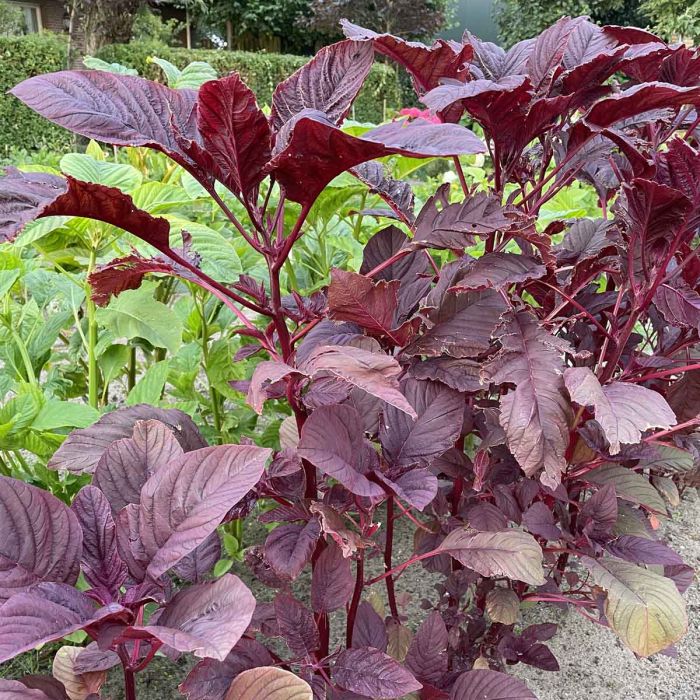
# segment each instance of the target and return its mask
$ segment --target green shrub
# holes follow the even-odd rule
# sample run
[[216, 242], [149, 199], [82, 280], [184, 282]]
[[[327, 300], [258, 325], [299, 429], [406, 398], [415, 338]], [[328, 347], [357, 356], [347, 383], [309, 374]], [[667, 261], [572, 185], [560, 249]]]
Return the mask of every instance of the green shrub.
[[8, 90], [24, 79], [39, 74], [61, 70], [66, 67], [67, 42], [64, 38], [49, 34], [12, 37], [0, 36], [0, 126], [0, 158], [6, 155], [10, 149], [34, 150], [42, 147], [60, 151], [69, 147], [74, 138], [66, 130], [50, 124], [20, 103], [17, 99], [7, 94]]
[[[132, 42], [131, 44], [106, 46], [98, 53], [98, 57], [110, 63], [119, 63], [138, 70], [139, 74], [149, 78], [162, 81], [163, 75], [159, 67], [149, 62], [148, 58], [155, 55], [165, 59], [181, 68], [193, 61], [204, 61], [213, 66], [221, 76], [236, 69], [256, 94], [261, 104], [270, 104], [274, 86], [308, 61], [308, 57], [292, 55], [176, 48], [148, 42]], [[360, 121], [380, 121], [402, 105], [401, 94], [395, 71], [389, 66], [375, 64], [354, 107], [354, 118]]]

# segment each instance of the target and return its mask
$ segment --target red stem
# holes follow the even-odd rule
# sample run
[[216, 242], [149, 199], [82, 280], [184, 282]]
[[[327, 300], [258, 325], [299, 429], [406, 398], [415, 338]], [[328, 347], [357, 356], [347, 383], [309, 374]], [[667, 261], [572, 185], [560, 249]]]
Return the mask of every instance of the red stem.
[[366, 581], [364, 585], [369, 586], [381, 581], [390, 576], [400, 573], [408, 567], [413, 564], [436, 555], [444, 553], [443, 550], [435, 549], [425, 553], [412, 556], [411, 558], [378, 576]]
[[[390, 495], [387, 499], [386, 506], [386, 516], [387, 520], [386, 529], [386, 542], [384, 556], [385, 570], [390, 571], [392, 567], [393, 541], [394, 537], [394, 497]], [[385, 580], [387, 595], [391, 614], [397, 621], [399, 616], [396, 600], [393, 576], [389, 575]]]
[[356, 581], [350, 606], [348, 611], [346, 633], [346, 645], [348, 649], [352, 646], [353, 630], [357, 612], [364, 586], [363, 577], [364, 579], [364, 552], [361, 548], [358, 552], [358, 556], [356, 564]]
[[700, 369], [700, 363], [696, 363], [694, 364], [663, 370], [649, 374], [634, 380], [636, 382], [641, 382], [661, 378], [672, 375]]

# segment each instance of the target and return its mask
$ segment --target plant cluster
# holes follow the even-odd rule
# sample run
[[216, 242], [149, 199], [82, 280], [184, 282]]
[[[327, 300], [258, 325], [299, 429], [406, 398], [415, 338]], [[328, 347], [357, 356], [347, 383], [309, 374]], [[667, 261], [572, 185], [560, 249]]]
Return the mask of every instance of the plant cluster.
[[[94, 642], [84, 650], [61, 650], [56, 677], [67, 695], [73, 682], [96, 694], [104, 669], [122, 663], [128, 700], [135, 697], [134, 676], [159, 652], [203, 657], [179, 689], [191, 700], [418, 698], [459, 700], [535, 697], [504, 668], [519, 662], [554, 671], [559, 665], [546, 645], [554, 625], [517, 626], [523, 602], [564, 604], [614, 631], [638, 656], [672, 652], [688, 626], [683, 594], [694, 571], [654, 533], [684, 488], [698, 484], [700, 261], [698, 257], [700, 55], [641, 30], [563, 18], [539, 35], [506, 51], [466, 33], [463, 44], [441, 41], [428, 46], [343, 23], [347, 39], [327, 48], [275, 89], [268, 117], [238, 74], [207, 82], [198, 90], [175, 90], [137, 77], [101, 72], [64, 72], [33, 78], [14, 88], [14, 95], [45, 117], [81, 135], [114, 145], [157, 149], [187, 171], [217, 204], [231, 227], [266, 265], [266, 280], [244, 274], [230, 284], [209, 274], [186, 229], [175, 236], [167, 219], [138, 208], [123, 191], [72, 177], [10, 169], [0, 181], [0, 235], [10, 241], [33, 219], [52, 216], [88, 217], [120, 228], [139, 239], [139, 247], [90, 273], [93, 300], [98, 305], [140, 289], [146, 276], [171, 277], [204, 290], [229, 310], [244, 344], [232, 361], [263, 354], [246, 386], [248, 404], [259, 414], [272, 401], [289, 409], [274, 450], [252, 444], [206, 446], [185, 414], [138, 406], [110, 413], [66, 439], [48, 466], [92, 476], [69, 508], [35, 487], [4, 477], [0, 494], [3, 523], [0, 623], [0, 661], [83, 628]], [[388, 221], [367, 241], [358, 270], [332, 269], [329, 285], [302, 296], [287, 262], [303, 244], [326, 188], [348, 172], [382, 198], [385, 207], [355, 214]], [[377, 53], [389, 56], [411, 73], [417, 95], [438, 119], [405, 119], [367, 130], [342, 126]], [[259, 521], [272, 526], [264, 541], [246, 550], [247, 571], [272, 594], [255, 598], [233, 573], [207, 579], [218, 556], [217, 526], [245, 517], [255, 507]], [[442, 184], [417, 211], [410, 183], [389, 177], [384, 162], [394, 156], [448, 159], [459, 187]], [[420, 566], [441, 577], [423, 620], [408, 621], [401, 610], [401, 574]], [[593, 198], [600, 216], [567, 220], [550, 205], [577, 180]], [[49, 679], [0, 682], [0, 696], [49, 697]], [[400, 562], [394, 554], [395, 533], [408, 522], [415, 529], [414, 553]], [[474, 153], [489, 157], [491, 177], [477, 185], [463, 164]], [[387, 593], [386, 617], [370, 601], [379, 587]], [[294, 584], [310, 572], [309, 591]]]

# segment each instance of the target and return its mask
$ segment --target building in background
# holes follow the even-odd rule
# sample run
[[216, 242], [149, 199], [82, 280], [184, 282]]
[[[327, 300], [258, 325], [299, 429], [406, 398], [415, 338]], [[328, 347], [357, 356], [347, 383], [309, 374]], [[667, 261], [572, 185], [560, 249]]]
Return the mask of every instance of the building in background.
[[28, 33], [36, 33], [42, 31], [50, 31], [58, 33], [67, 31], [67, 16], [65, 11], [64, 2], [61, 0], [36, 0], [32, 1], [20, 0], [9, 0], [10, 5], [18, 6], [23, 12], [25, 23], [25, 31]]

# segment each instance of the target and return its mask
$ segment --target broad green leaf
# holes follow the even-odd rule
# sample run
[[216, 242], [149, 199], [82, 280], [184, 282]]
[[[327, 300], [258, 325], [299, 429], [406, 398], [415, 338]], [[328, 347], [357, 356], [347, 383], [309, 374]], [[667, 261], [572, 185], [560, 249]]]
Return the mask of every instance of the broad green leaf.
[[162, 69], [165, 75], [169, 87], [177, 89], [197, 89], [205, 82], [211, 80], [215, 80], [218, 76], [212, 66], [205, 62], [199, 61], [190, 62], [182, 71], [176, 66], [167, 60], [157, 57], [150, 57], [149, 62], [154, 63]]
[[97, 183], [109, 187], [115, 187], [127, 192], [133, 189], [141, 184], [143, 177], [140, 171], [130, 165], [97, 160], [86, 154], [70, 153], [63, 156], [60, 163], [61, 169], [65, 174], [80, 180]]
[[135, 405], [143, 403], [152, 404], [156, 404], [160, 399], [167, 379], [169, 368], [169, 363], [167, 359], [153, 364], [147, 370], [129, 393], [126, 400], [126, 405]]
[[138, 186], [130, 193], [136, 207], [153, 214], [158, 214], [178, 209], [180, 207], [191, 204], [192, 198], [183, 187], [166, 183], [156, 182], [147, 182]]
[[207, 226], [175, 216], [165, 216], [171, 223], [171, 235], [176, 236], [177, 245], [181, 245], [181, 231], [186, 231], [192, 236], [192, 249], [201, 256], [201, 267], [204, 272], [220, 281], [226, 282], [237, 280], [243, 270], [239, 256], [232, 242], [221, 233]]
[[20, 270], [15, 269], [13, 270], [0, 270], [0, 297], [4, 297], [10, 290], [20, 276]]
[[646, 657], [663, 650], [675, 643], [686, 633], [688, 624], [685, 603], [673, 581], [640, 566], [611, 558], [593, 559], [584, 556], [581, 561], [591, 573], [597, 585], [606, 590], [605, 615], [611, 627], [628, 647], [638, 655]]
[[120, 375], [126, 366], [129, 359], [129, 347], [121, 344], [110, 344], [99, 357], [98, 361], [102, 374], [104, 383], [108, 384]]
[[87, 404], [71, 401], [47, 400], [32, 423], [31, 428], [38, 431], [48, 431], [65, 427], [84, 428], [96, 422], [100, 417], [100, 412]]
[[619, 498], [643, 506], [660, 514], [666, 514], [666, 508], [662, 498], [646, 477], [628, 468], [616, 464], [608, 463], [586, 474], [587, 479], [593, 483], [601, 485], [612, 483]]
[[515, 529], [510, 529], [494, 532], [478, 532], [465, 528], [460, 528], [449, 533], [438, 549], [447, 552], [465, 566], [486, 577], [503, 576], [537, 586], [545, 584], [545, 579], [542, 564], [543, 556], [542, 549], [532, 535]]
[[98, 142], [92, 139], [89, 142], [85, 152], [86, 154], [96, 160], [101, 161], [105, 161], [106, 159], [105, 154]]
[[648, 447], [652, 447], [657, 453], [655, 457], [642, 459], [639, 463], [640, 467], [664, 472], [670, 474], [681, 474], [690, 471], [694, 468], [694, 459], [692, 454], [686, 450], [670, 445], [658, 443], [653, 443]]
[[230, 686], [224, 700], [313, 700], [313, 692], [310, 686], [303, 680], [291, 672], [275, 667], [263, 666], [244, 671], [238, 674]]
[[63, 229], [72, 217], [64, 216], [50, 216], [41, 218], [29, 223], [23, 230], [14, 243], [14, 245], [21, 248], [29, 245], [56, 231]]
[[117, 74], [137, 76], [138, 75], [138, 71], [118, 63], [110, 63], [98, 58], [90, 56], [85, 56], [82, 60], [86, 68], [93, 70], [100, 70], [105, 72], [109, 72]]
[[115, 338], [143, 338], [156, 347], [166, 348], [171, 353], [176, 352], [182, 341], [182, 323], [174, 312], [166, 305], [153, 298], [153, 285], [146, 284], [135, 290], [127, 290], [109, 302], [108, 306], [97, 310], [97, 321], [114, 334]]

